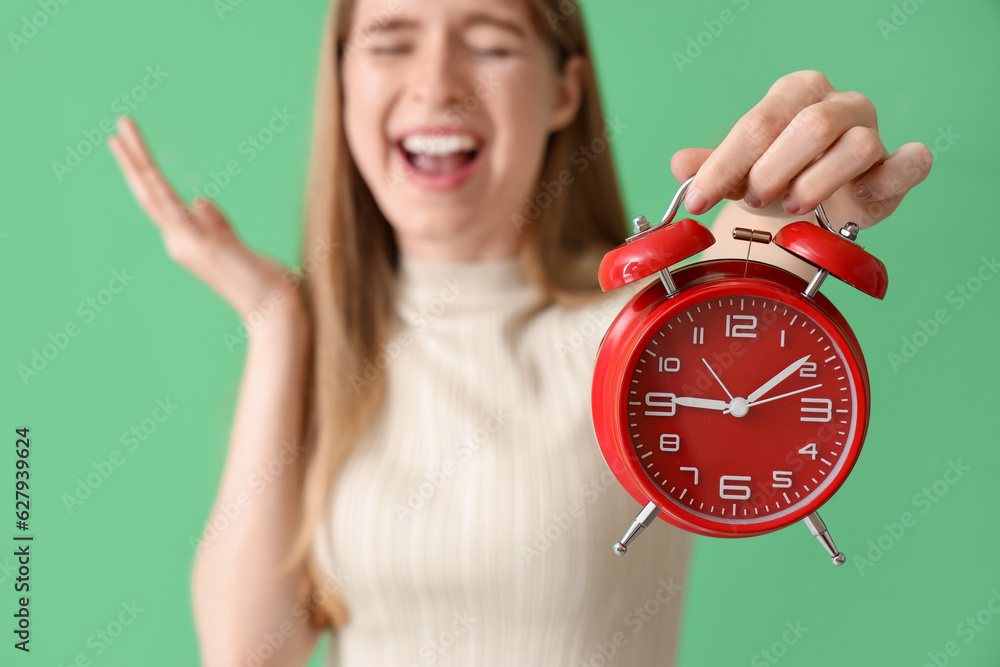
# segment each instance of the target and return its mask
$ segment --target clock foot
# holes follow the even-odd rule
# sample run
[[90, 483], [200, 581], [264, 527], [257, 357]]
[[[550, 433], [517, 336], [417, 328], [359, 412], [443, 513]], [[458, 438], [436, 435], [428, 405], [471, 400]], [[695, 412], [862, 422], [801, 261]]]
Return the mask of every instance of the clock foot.
[[831, 556], [832, 561], [835, 566], [841, 565], [845, 562], [846, 558], [843, 553], [838, 550], [824, 523], [816, 512], [814, 512], [803, 519], [812, 534], [816, 537]]
[[639, 534], [653, 522], [659, 513], [659, 509], [653, 502], [649, 502], [637, 516], [622, 539], [613, 546], [614, 552], [618, 555], [625, 555], [628, 545], [637, 538]]

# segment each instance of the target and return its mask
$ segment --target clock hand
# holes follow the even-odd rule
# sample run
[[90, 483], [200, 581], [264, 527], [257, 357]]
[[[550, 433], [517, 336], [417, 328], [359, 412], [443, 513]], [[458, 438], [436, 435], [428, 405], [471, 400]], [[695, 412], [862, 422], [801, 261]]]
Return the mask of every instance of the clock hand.
[[690, 397], [675, 397], [673, 400], [674, 404], [688, 407], [701, 408], [717, 410], [724, 410], [728, 408], [729, 403], [725, 401]]
[[704, 363], [712, 375], [723, 389], [731, 401], [733, 397], [732, 393], [729, 391], [715, 372], [711, 367], [705, 358], [702, 358], [703, 363]]
[[762, 396], [796, 371], [807, 362], [811, 355], [807, 355], [791, 364], [756, 390], [747, 396], [746, 401], [752, 405]]
[[787, 397], [796, 394], [812, 390], [821, 387], [823, 383], [819, 383], [814, 385], [769, 398], [748, 403], [748, 407], [765, 403]]

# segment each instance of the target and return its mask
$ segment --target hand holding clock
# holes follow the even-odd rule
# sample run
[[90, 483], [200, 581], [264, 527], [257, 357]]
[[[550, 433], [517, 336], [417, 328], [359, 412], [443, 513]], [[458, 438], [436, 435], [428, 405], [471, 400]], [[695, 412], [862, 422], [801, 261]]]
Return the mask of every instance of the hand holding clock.
[[927, 177], [933, 158], [931, 151], [919, 141], [905, 144], [890, 155], [880, 138], [875, 107], [863, 93], [835, 90], [823, 74], [815, 71], [797, 71], [782, 77], [773, 84], [764, 98], [742, 117], [716, 149], [688, 148], [676, 152], [671, 161], [671, 169], [680, 182], [697, 173], [685, 199], [685, 208], [694, 216], [707, 211], [724, 198], [742, 200], [739, 207], [749, 214], [781, 218], [805, 215], [822, 202], [831, 220], [855, 221], [864, 229], [891, 215], [908, 191]]

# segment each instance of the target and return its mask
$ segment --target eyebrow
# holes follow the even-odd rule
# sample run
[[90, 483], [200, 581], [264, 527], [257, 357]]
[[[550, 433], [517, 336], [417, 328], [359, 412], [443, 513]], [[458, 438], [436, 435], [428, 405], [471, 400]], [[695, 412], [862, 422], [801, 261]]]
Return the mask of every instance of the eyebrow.
[[481, 13], [477, 13], [468, 18], [465, 23], [466, 27], [471, 25], [482, 24], [491, 25], [512, 33], [522, 38], [526, 38], [527, 36], [523, 28], [515, 22], [488, 14]]
[[[527, 37], [525, 30], [516, 22], [483, 13], [476, 13], [467, 18], [463, 23], [463, 28], [481, 24], [491, 25], [511, 33], [523, 39]], [[370, 35], [405, 31], [419, 28], [420, 23], [413, 19], [394, 17], [384, 23], [374, 19], [362, 28], [362, 32]]]

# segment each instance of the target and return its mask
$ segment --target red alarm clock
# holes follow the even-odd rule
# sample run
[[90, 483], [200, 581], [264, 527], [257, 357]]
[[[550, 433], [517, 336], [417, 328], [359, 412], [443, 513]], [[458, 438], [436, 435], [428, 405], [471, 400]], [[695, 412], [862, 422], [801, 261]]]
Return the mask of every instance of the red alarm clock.
[[660, 225], [651, 228], [643, 217], [636, 218], [636, 234], [603, 257], [599, 278], [604, 291], [656, 274], [660, 277], [638, 292], [611, 323], [598, 352], [592, 391], [593, 419], [602, 454], [621, 485], [644, 507], [615, 549], [619, 555], [658, 515], [674, 525], [697, 534], [720, 537], [745, 537], [766, 534], [803, 519], [838, 566], [845, 560], [816, 511], [840, 488], [859, 456], [869, 420], [869, 379], [860, 344], [844, 317], [818, 290], [829, 273], [879, 300], [885, 296], [888, 280], [885, 266], [856, 243], [858, 226], [850, 222], [837, 233], [819, 205], [815, 212], [820, 225], [800, 220], [783, 227], [777, 234], [737, 228], [733, 236], [750, 242], [773, 243], [818, 268], [811, 282], [782, 269], [748, 259], [702, 261], [671, 272], [670, 267], [708, 248], [716, 241], [709, 230], [691, 218], [671, 222], [693, 178], [681, 185]]

